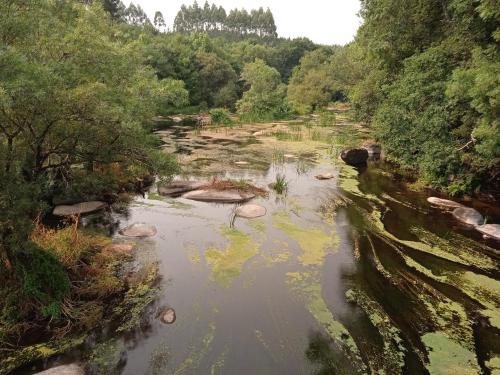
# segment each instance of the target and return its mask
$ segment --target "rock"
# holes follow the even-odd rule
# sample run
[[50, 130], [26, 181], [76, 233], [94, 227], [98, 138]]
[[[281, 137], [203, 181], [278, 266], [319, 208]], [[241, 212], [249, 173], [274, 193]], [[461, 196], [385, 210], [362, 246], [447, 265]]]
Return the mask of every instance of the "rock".
[[472, 208], [464, 207], [459, 207], [454, 210], [452, 214], [455, 218], [463, 223], [474, 226], [480, 226], [484, 221], [483, 216], [479, 212]]
[[67, 365], [63, 365], [55, 367], [52, 368], [41, 372], [36, 373], [35, 375], [85, 375], [85, 371], [84, 370], [80, 365], [76, 364], [71, 364]]
[[286, 158], [292, 159], [296, 159], [297, 157], [296, 155], [290, 154], [284, 154], [283, 156]]
[[369, 157], [378, 156], [382, 153], [381, 152], [382, 149], [380, 145], [375, 143], [369, 143], [363, 146], [363, 148], [367, 150], [369, 155]]
[[476, 227], [476, 231], [477, 230], [487, 237], [496, 239], [496, 240], [500, 241], [500, 224], [484, 224], [486, 225], [481, 225]]
[[236, 161], [234, 164], [241, 166], [244, 166], [249, 165], [249, 162], [243, 161]]
[[247, 193], [236, 190], [204, 190], [195, 190], [184, 194], [182, 197], [188, 199], [192, 200], [205, 202], [226, 203], [234, 203], [243, 202], [251, 199], [255, 197], [255, 195], [251, 193]]
[[236, 209], [236, 216], [249, 219], [258, 218], [258, 217], [265, 216], [267, 211], [266, 208], [258, 205], [251, 204], [248, 204], [241, 206]]
[[157, 231], [155, 227], [154, 226], [143, 223], [135, 223], [119, 231], [120, 234], [124, 236], [131, 237], [151, 237], [156, 235]]
[[457, 202], [449, 200], [439, 198], [435, 197], [430, 197], [426, 199], [428, 200], [427, 201], [433, 205], [438, 206], [442, 208], [449, 209], [453, 209], [461, 207], [465, 207], [463, 205]]
[[343, 161], [347, 164], [355, 166], [364, 164], [367, 162], [369, 155], [367, 150], [363, 148], [361, 149], [350, 149], [342, 151], [341, 155], [340, 156]]
[[105, 247], [104, 250], [105, 251], [117, 254], [124, 255], [131, 255], [136, 247], [132, 244], [126, 243], [115, 243]]
[[56, 216], [68, 216], [79, 215], [93, 212], [98, 211], [107, 207], [107, 205], [105, 202], [97, 201], [91, 201], [89, 202], [84, 202], [72, 205], [59, 205], [54, 208], [53, 213]]
[[316, 179], [321, 180], [329, 180], [334, 178], [334, 175], [330, 173], [326, 174], [320, 174], [315, 176]]
[[167, 324], [171, 324], [175, 322], [176, 320], [176, 315], [175, 310], [171, 308], [167, 308], [167, 309], [160, 313], [160, 319], [163, 323]]
[[174, 181], [168, 184], [158, 187], [158, 193], [163, 196], [179, 196], [187, 192], [199, 189], [205, 184], [201, 182], [191, 181]]
[[175, 116], [171, 118], [174, 123], [181, 123], [183, 122], [183, 118], [178, 116]]

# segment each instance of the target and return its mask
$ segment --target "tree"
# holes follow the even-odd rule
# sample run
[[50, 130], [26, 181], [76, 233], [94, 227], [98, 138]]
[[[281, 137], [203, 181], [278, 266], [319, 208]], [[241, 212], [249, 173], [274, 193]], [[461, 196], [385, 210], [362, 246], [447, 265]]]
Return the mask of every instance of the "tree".
[[266, 65], [264, 60], [256, 59], [255, 62], [245, 65], [241, 77], [248, 87], [248, 90], [244, 92], [242, 99], [238, 101], [237, 105], [238, 113], [243, 116], [250, 116], [261, 120], [284, 117], [288, 112], [288, 107], [285, 98], [285, 94], [286, 86], [282, 84], [279, 72], [275, 69]]
[[163, 15], [160, 11], [156, 11], [154, 17], [154, 25], [157, 29], [161, 30], [165, 28], [166, 26], [166, 24]]

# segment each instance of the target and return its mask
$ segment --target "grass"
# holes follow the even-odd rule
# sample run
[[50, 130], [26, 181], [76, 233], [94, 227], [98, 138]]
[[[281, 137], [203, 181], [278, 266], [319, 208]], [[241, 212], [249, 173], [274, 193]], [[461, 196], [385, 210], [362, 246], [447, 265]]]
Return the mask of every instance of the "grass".
[[275, 183], [273, 184], [273, 188], [279, 195], [283, 194], [287, 191], [288, 187], [288, 183], [285, 176], [281, 174], [278, 174], [276, 177]]
[[278, 130], [272, 134], [277, 140], [284, 141], [300, 142], [303, 139], [302, 132], [293, 132], [281, 130]]
[[273, 163], [278, 164], [283, 164], [285, 160], [284, 154], [285, 154], [284, 150], [280, 149], [274, 149], [272, 155], [272, 159]]

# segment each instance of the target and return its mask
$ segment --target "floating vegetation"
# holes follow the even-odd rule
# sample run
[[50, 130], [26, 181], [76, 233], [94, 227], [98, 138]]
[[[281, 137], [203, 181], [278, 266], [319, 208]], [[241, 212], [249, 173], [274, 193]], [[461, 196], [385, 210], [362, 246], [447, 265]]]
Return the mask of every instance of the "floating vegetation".
[[337, 242], [336, 236], [333, 234], [326, 234], [323, 230], [316, 228], [305, 228], [297, 225], [292, 222], [289, 215], [283, 211], [278, 211], [273, 214], [273, 225], [278, 229], [282, 231], [292, 239], [298, 243], [302, 251], [302, 255], [298, 257], [299, 262], [304, 266], [321, 265], [329, 249], [335, 249]]
[[258, 253], [259, 245], [255, 243], [249, 235], [243, 232], [223, 226], [221, 229], [222, 234], [229, 241], [229, 245], [225, 249], [209, 248], [205, 253], [205, 258], [207, 263], [212, 269], [211, 274], [212, 280], [224, 287], [228, 287], [234, 279], [240, 275], [244, 264]]
[[403, 344], [401, 331], [394, 325], [394, 323], [385, 312], [381, 305], [371, 299], [363, 292], [359, 290], [351, 290], [346, 291], [347, 300], [355, 303], [362, 308], [371, 322], [378, 331], [382, 338], [383, 342], [383, 353], [376, 357], [371, 359], [372, 373], [383, 371], [388, 375], [393, 375], [402, 374], [403, 368], [405, 364], [405, 355], [406, 349]]
[[190, 368], [192, 372], [196, 372], [199, 366], [201, 361], [207, 354], [214, 339], [216, 326], [213, 323], [209, 325], [209, 329], [207, 333], [203, 337], [200, 343], [192, 349], [190, 354], [186, 357], [173, 373], [175, 375], [180, 375], [186, 373]]
[[212, 365], [210, 371], [210, 375], [215, 375], [219, 373], [224, 368], [227, 355], [228, 355], [229, 350], [230, 349], [226, 346], [224, 350], [218, 357]]
[[169, 363], [170, 356], [170, 352], [168, 347], [166, 343], [162, 340], [156, 347], [151, 354], [149, 364], [148, 375], [162, 375], [168, 372], [166, 370]]
[[340, 208], [345, 207], [353, 203], [349, 198], [339, 195], [335, 195], [329, 197], [322, 202], [318, 209], [323, 218], [329, 223], [333, 223], [336, 213]]

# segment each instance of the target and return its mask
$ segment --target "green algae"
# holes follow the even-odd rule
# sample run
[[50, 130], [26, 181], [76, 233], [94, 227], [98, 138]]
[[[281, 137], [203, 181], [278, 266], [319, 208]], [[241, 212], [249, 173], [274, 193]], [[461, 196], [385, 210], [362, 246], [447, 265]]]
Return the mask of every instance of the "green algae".
[[225, 365], [227, 355], [230, 349], [226, 346], [224, 350], [218, 357], [212, 365], [210, 370], [210, 374], [212, 375], [216, 375], [216, 374], [221, 372]]
[[255, 219], [248, 222], [248, 223], [253, 229], [262, 234], [266, 232], [266, 223], [261, 219]]
[[306, 308], [315, 319], [325, 330], [328, 334], [340, 347], [358, 369], [365, 370], [366, 368], [363, 362], [358, 348], [354, 340], [347, 329], [338, 321], [335, 318], [326, 304], [322, 296], [322, 289], [318, 272], [290, 272], [286, 274], [287, 276], [287, 283], [300, 297], [304, 299]]
[[39, 344], [17, 349], [5, 358], [0, 360], [0, 374], [2, 375], [7, 374], [21, 366], [38, 360], [47, 359], [58, 354], [64, 353], [83, 344], [86, 337], [86, 334], [81, 336], [64, 338], [59, 340], [55, 340], [45, 343]]
[[175, 375], [179, 375], [187, 373], [191, 373], [196, 372], [199, 366], [202, 359], [206, 356], [215, 337], [216, 326], [213, 323], [209, 325], [209, 330], [201, 340], [201, 341], [197, 346], [193, 347], [190, 353], [182, 362], [173, 373]]
[[321, 265], [327, 253], [328, 249], [335, 249], [338, 241], [334, 235], [325, 233], [323, 230], [315, 228], [304, 228], [297, 225], [292, 222], [289, 215], [286, 212], [278, 211], [273, 214], [273, 225], [278, 229], [282, 231], [298, 243], [302, 251], [302, 255], [298, 257], [299, 262], [305, 266]]
[[494, 356], [487, 361], [485, 361], [485, 366], [490, 370], [491, 374], [492, 375], [500, 375], [500, 356]]
[[170, 351], [166, 343], [162, 340], [156, 347], [151, 354], [149, 365], [148, 375], [162, 375], [168, 372], [166, 370], [169, 363]]
[[211, 248], [207, 249], [205, 254], [206, 263], [212, 268], [211, 276], [212, 280], [224, 287], [228, 287], [234, 279], [240, 275], [244, 264], [258, 253], [259, 249], [259, 245], [255, 243], [249, 235], [241, 231], [232, 229], [224, 225], [221, 230], [222, 234], [229, 241], [229, 245], [225, 249]]
[[346, 291], [347, 300], [355, 303], [363, 309], [373, 325], [378, 331], [383, 341], [383, 353], [370, 361], [370, 366], [373, 373], [381, 373], [393, 375], [402, 374], [403, 368], [405, 364], [405, 355], [406, 349], [403, 344], [402, 335], [401, 331], [395, 326], [380, 304], [372, 300], [363, 292], [359, 290], [351, 290]]
[[112, 339], [112, 340], [95, 345], [90, 353], [88, 362], [86, 363], [90, 373], [98, 375], [111, 375], [120, 373], [119, 364], [122, 358], [122, 354], [125, 349], [125, 347], [122, 341], [117, 339]]
[[422, 338], [422, 340], [426, 347], [428, 352], [428, 358], [429, 362], [426, 367], [431, 375], [453, 375], [457, 374], [466, 375], [480, 374], [481, 370], [477, 364], [476, 356], [473, 352], [465, 348], [449, 338], [445, 332], [437, 332], [426, 333]]
[[358, 177], [359, 173], [355, 167], [342, 163], [338, 163], [340, 170], [338, 182], [339, 187], [346, 192], [359, 197], [367, 199], [370, 201], [378, 203], [382, 205], [385, 203], [376, 196], [372, 194], [366, 194], [361, 191], [359, 187], [359, 182]]

